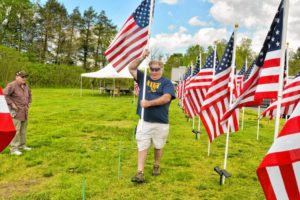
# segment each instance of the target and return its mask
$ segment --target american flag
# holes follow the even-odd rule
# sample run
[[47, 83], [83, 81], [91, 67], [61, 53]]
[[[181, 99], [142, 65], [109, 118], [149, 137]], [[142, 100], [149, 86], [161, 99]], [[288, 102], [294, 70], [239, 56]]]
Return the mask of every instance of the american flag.
[[191, 80], [193, 79], [192, 66], [190, 66], [187, 71], [185, 77], [186, 78], [184, 82], [183, 93], [183, 108], [186, 115], [191, 118], [196, 116], [196, 114], [195, 105], [193, 105], [193, 101], [188, 93], [187, 89], [189, 86]]
[[[292, 82], [287, 85], [284, 87], [282, 99], [281, 104], [281, 108], [280, 112], [281, 116], [286, 115], [291, 115], [291, 114], [297, 105], [300, 100], [300, 71], [295, 77]], [[276, 99], [263, 113], [262, 111], [261, 116], [265, 117], [269, 117], [271, 119], [276, 115], [277, 107], [277, 101]]]
[[183, 103], [189, 107], [186, 107], [190, 110], [191, 109], [193, 110], [188, 112], [191, 114], [191, 117], [194, 117], [200, 109], [199, 101], [198, 97], [195, 93], [195, 91], [191, 89], [191, 85], [196, 77], [200, 70], [200, 56], [198, 56], [196, 62], [196, 64], [193, 71], [192, 76], [189, 80], [185, 88], [185, 102]]
[[244, 81], [243, 79], [244, 82], [249, 79], [250, 76], [252, 72], [255, 65], [255, 63], [254, 61], [246, 71], [244, 75]]
[[[187, 89], [192, 97], [194, 104], [196, 108], [196, 114], [198, 115], [200, 114], [200, 110], [205, 98], [205, 96], [213, 78], [213, 64], [215, 52], [214, 51], [209, 55], [200, 71], [193, 79], [189, 84], [189, 86]], [[218, 58], [216, 58], [216, 64], [214, 65], [218, 66]]]
[[[232, 58], [234, 47], [234, 33], [233, 33], [228, 43], [221, 61], [219, 65], [216, 68], [216, 73], [209, 88], [204, 101], [201, 109], [200, 116], [209, 137], [211, 142], [217, 137], [227, 131], [227, 123], [221, 124], [221, 118], [223, 114], [229, 106], [230, 94], [230, 90], [229, 85], [231, 70]], [[230, 124], [230, 131], [238, 131], [238, 119], [236, 115], [232, 115], [234, 116], [228, 120]]]
[[268, 42], [264, 48], [268, 50], [262, 51], [256, 64], [262, 68], [259, 76], [258, 83], [255, 95], [255, 99], [266, 99], [277, 98], [277, 95], [279, 86], [280, 64], [282, 48], [285, 44], [282, 45], [283, 20], [283, 19], [283, 0], [279, 7], [276, 15], [272, 24], [271, 29], [267, 37]]
[[277, 199], [300, 199], [300, 102], [298, 104], [289, 120], [286, 123], [278, 136], [269, 150], [267, 154], [263, 159], [260, 165], [257, 170], [257, 174], [262, 187], [265, 194], [266, 199], [270, 200]]
[[16, 133], [16, 131], [13, 123], [12, 120], [5, 98], [2, 91], [2, 89], [0, 86], [0, 152], [1, 152], [9, 145], [11, 141], [14, 137]]
[[244, 64], [241, 69], [235, 77], [236, 90], [238, 96], [239, 96], [243, 87], [243, 83], [244, 75], [246, 72], [246, 68], [245, 64]]
[[[238, 98], [232, 105], [230, 109], [226, 112], [222, 118], [222, 121], [227, 119], [233, 113], [236, 108], [247, 106], [258, 106], [262, 104], [262, 99], [256, 99], [255, 96], [258, 87], [264, 86], [264, 93], [261, 89], [258, 91], [259, 95], [265, 93], [266, 95], [272, 93], [272, 92], [269, 93], [266, 89], [272, 89], [272, 84], [260, 84], [263, 80], [267, 81], [268, 80], [273, 80], [271, 77], [267, 79], [266, 72], [270, 69], [275, 69], [276, 72], [278, 67], [271, 67], [267, 68], [264, 66], [271, 66], [272, 63], [276, 63], [280, 61], [280, 57], [273, 59], [275, 55], [279, 55], [280, 49], [282, 47], [278, 47], [279, 49], [274, 50], [274, 46], [281, 43], [282, 26], [283, 14], [283, 4], [282, 1], [275, 16], [261, 50], [253, 66], [248, 69], [245, 76], [246, 81], [244, 82], [243, 89], [240, 96]], [[275, 36], [276, 34], [276, 38], [280, 38], [280, 41], [275, 40]], [[246, 74], [251, 71], [250, 75]], [[279, 89], [277, 85], [276, 91]], [[278, 84], [272, 83], [276, 85]], [[278, 82], [278, 76], [277, 79]]]
[[119, 72], [124, 68], [132, 61], [137, 58], [140, 57], [149, 39], [149, 22], [150, 16], [151, 0], [143, 0], [142, 2], [129, 18], [127, 20], [110, 45], [106, 51], [105, 55], [107, 59], [118, 72]]

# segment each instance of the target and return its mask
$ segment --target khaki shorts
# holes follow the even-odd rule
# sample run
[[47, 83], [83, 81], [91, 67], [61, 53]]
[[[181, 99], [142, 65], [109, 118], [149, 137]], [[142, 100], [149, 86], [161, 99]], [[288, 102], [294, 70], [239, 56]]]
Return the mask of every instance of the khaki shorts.
[[143, 131], [141, 125], [141, 121], [140, 119], [137, 127], [136, 136], [136, 138], [139, 152], [147, 149], [151, 146], [151, 142], [152, 143], [155, 149], [162, 149], [166, 143], [169, 132], [169, 124], [146, 122], [144, 121], [143, 127]]

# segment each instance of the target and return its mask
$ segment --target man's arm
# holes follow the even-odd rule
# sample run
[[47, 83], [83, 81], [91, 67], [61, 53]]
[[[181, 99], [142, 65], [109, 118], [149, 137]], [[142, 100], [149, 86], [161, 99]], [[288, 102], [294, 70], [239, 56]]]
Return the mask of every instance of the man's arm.
[[148, 49], [144, 49], [146, 50], [144, 51], [142, 56], [136, 59], [130, 63], [128, 67], [129, 71], [135, 80], [137, 80], [137, 69], [138, 67], [141, 63], [149, 54], [150, 53]]
[[18, 110], [17, 106], [16, 105], [12, 99], [11, 98], [11, 94], [13, 93], [14, 89], [12, 85], [10, 84], [8, 84], [6, 88], [5, 88], [3, 92], [4, 92], [5, 99], [8, 105], [10, 105], [14, 110]]
[[166, 104], [170, 102], [172, 98], [171, 94], [167, 94], [169, 93], [165, 94], [158, 98], [153, 100], [142, 100], [141, 103], [141, 107], [146, 108], [153, 106], [158, 106]]

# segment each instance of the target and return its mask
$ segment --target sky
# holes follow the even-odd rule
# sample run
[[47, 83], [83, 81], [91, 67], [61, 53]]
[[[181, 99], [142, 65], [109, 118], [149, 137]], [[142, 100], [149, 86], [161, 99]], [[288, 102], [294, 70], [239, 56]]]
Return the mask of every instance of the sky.
[[[185, 53], [189, 46], [198, 44], [206, 48], [215, 41], [220, 39], [224, 39], [228, 40], [233, 30], [234, 25], [237, 21], [239, 25], [237, 36], [239, 42], [244, 38], [248, 38], [252, 39], [252, 48], [255, 52], [259, 52], [278, 7], [280, 0], [156, 0], [153, 22], [151, 32], [150, 47], [164, 54]], [[109, 19], [119, 28], [124, 24], [126, 20], [138, 6], [142, 0], [57, 0], [65, 5], [69, 13], [77, 6], [82, 12], [91, 6], [97, 12], [104, 10]], [[288, 28], [287, 41], [291, 49], [295, 51], [300, 45], [300, 17], [299, 13], [300, 5], [300, 0], [290, 0], [288, 20]], [[40, 0], [41, 4], [47, 0]]]

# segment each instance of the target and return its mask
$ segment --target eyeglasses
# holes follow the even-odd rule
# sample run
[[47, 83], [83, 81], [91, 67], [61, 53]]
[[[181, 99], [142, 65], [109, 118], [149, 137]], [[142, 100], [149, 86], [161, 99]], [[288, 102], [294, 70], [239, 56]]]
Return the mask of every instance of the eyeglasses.
[[150, 67], [150, 70], [156, 72], [160, 71], [162, 69], [160, 68], [154, 68]]
[[25, 78], [27, 78], [27, 76], [19, 76], [24, 79]]

